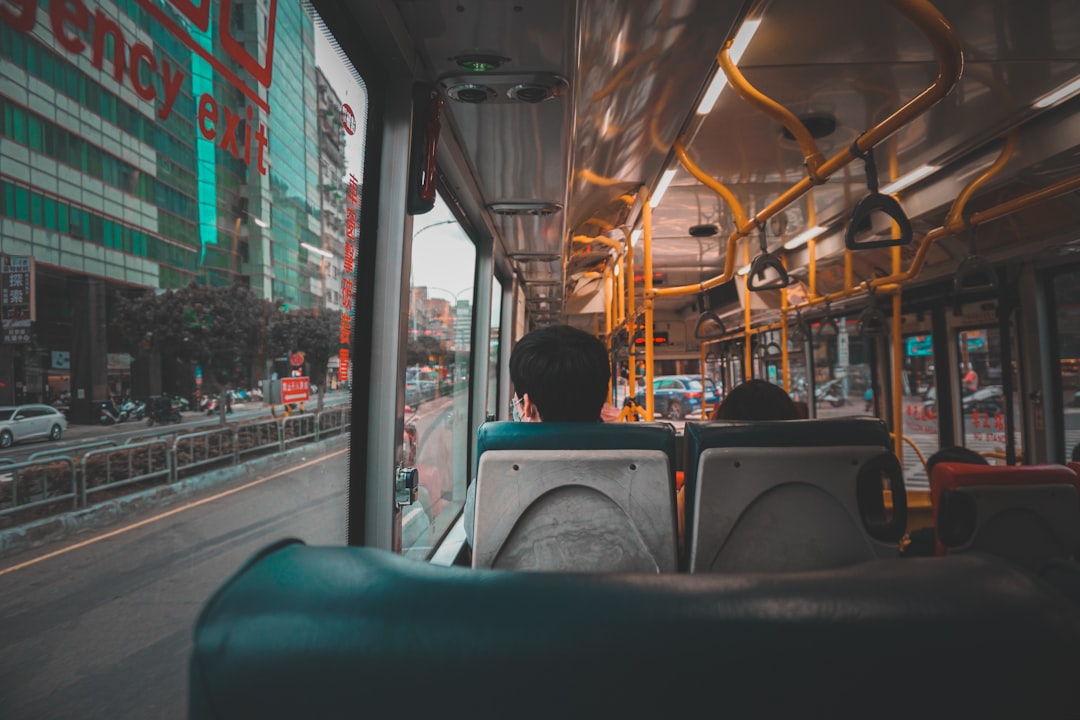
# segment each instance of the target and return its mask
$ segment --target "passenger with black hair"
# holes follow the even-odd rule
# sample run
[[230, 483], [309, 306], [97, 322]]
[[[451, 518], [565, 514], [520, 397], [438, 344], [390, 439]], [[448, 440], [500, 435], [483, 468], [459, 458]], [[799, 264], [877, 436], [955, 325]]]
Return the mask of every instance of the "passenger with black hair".
[[[928, 482], [935, 464], [943, 462], [979, 465], [989, 465], [988, 461], [978, 452], [962, 446], [952, 446], [939, 449], [926, 460], [926, 470]], [[935, 555], [936, 546], [935, 537], [935, 527], [917, 529], [908, 534], [906, 543], [902, 544], [901, 554], [905, 557], [931, 557]]]
[[711, 420], [790, 420], [799, 419], [803, 417], [793, 400], [780, 386], [758, 379], [751, 379], [732, 389], [717, 408], [713, 412]]
[[[510, 377], [515, 391], [511, 400], [514, 419], [523, 422], [601, 422], [610, 378], [610, 365], [607, 350], [599, 339], [583, 331], [567, 325], [556, 325], [535, 330], [522, 337], [514, 347], [509, 360]], [[475, 500], [475, 480], [468, 488], [464, 510], [465, 530], [471, 547]]]

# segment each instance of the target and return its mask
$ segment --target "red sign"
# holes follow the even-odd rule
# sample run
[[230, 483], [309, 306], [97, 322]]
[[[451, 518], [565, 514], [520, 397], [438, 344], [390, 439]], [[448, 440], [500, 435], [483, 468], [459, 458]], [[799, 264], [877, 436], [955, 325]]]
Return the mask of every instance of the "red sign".
[[344, 128], [348, 135], [353, 135], [356, 130], [356, 119], [354, 113], [349, 104], [342, 104], [341, 111], [341, 121]]
[[284, 404], [303, 402], [310, 399], [310, 389], [309, 378], [303, 377], [298, 378], [283, 378], [280, 380], [281, 392], [281, 402]]
[[294, 367], [298, 367], [303, 365], [305, 359], [303, 354], [299, 352], [295, 352], [290, 355], [289, 359], [290, 363]]

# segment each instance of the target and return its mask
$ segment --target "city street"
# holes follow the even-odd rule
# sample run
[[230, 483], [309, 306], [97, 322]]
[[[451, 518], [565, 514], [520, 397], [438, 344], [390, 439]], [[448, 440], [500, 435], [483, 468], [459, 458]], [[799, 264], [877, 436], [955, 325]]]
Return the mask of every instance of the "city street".
[[165, 510], [134, 518], [111, 530], [58, 546], [43, 547], [0, 562], [0, 716], [7, 720], [38, 718], [186, 718], [187, 674], [195, 617], [211, 593], [256, 551], [281, 538], [297, 537], [312, 545], [345, 543], [346, 450], [338, 450], [244, 485], [216, 489]]
[[[130, 438], [182, 432], [191, 432], [211, 428], [219, 423], [218, 415], [209, 416], [204, 412], [188, 411], [183, 413], [183, 423], [148, 426], [146, 420], [133, 420], [113, 425], [82, 425], [70, 424], [59, 442], [43, 440], [18, 443], [7, 449], [0, 451], [0, 458], [9, 458], [16, 462], [22, 462], [35, 453], [60, 451], [80, 445], [105, 440], [113, 440], [122, 444]], [[270, 406], [260, 402], [234, 403], [232, 413], [226, 416], [231, 423], [271, 417]], [[345, 391], [327, 393], [323, 402], [326, 409], [336, 407], [348, 401], [350, 397]], [[314, 398], [306, 404], [308, 411], [314, 412], [316, 402]], [[278, 418], [282, 415], [281, 405], [276, 407]]]

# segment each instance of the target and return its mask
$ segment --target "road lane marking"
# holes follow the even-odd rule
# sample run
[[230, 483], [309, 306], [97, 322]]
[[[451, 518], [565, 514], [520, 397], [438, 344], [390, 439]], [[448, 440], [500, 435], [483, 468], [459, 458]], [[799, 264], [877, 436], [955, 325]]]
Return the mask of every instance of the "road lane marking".
[[345, 448], [253, 481], [217, 494], [170, 510], [160, 514], [49, 553], [4, 569], [0, 569], [0, 576], [5, 575], [98, 542], [117, 536], [175, 515], [187, 510], [215, 501], [285, 475], [327, 460], [348, 452]]

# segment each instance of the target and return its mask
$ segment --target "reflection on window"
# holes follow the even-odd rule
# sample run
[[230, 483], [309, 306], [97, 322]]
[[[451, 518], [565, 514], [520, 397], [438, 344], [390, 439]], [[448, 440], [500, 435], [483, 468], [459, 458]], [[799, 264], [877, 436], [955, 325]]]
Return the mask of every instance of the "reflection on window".
[[[904, 396], [903, 416], [904, 420], [904, 435], [916, 445], [925, 457], [929, 457], [940, 448], [937, 397], [934, 385], [934, 354], [933, 335], [908, 335], [903, 340], [903, 371], [902, 384]], [[905, 479], [909, 487], [916, 486], [926, 487], [928, 482], [922, 462], [906, 462]]]
[[486, 408], [486, 416], [494, 416], [497, 420], [499, 416], [499, 409], [498, 386], [500, 364], [502, 302], [503, 288], [502, 284], [497, 278], [493, 280], [491, 302], [488, 377]]
[[419, 470], [419, 500], [402, 511], [402, 551], [411, 557], [425, 558], [464, 505], [467, 469], [468, 424], [473, 288], [476, 255], [475, 247], [439, 196], [433, 210], [414, 221], [406, 362], [407, 368], [404, 380], [405, 426], [401, 463]]
[[[981, 453], [993, 464], [1004, 464], [1007, 438], [1006, 406], [1003, 385], [1002, 352], [1000, 330], [996, 327], [960, 331], [957, 335], [958, 376], [960, 380], [961, 414], [963, 421], [963, 445]], [[1014, 391], [1014, 440], [1017, 453], [1021, 453], [1021, 428], [1019, 406]], [[1017, 388], [1014, 363], [1011, 369], [1013, 387]]]
[[1055, 276], [1053, 285], [1056, 305], [1055, 317], [1057, 325], [1061, 378], [1064, 437], [1065, 462], [1071, 460], [1074, 448], [1080, 445], [1080, 271]]
[[815, 416], [821, 418], [874, 414], [876, 405], [873, 395], [870, 356], [871, 340], [857, 334], [858, 321], [856, 317], [831, 319], [812, 325], [812, 344], [814, 375], [814, 394]]

